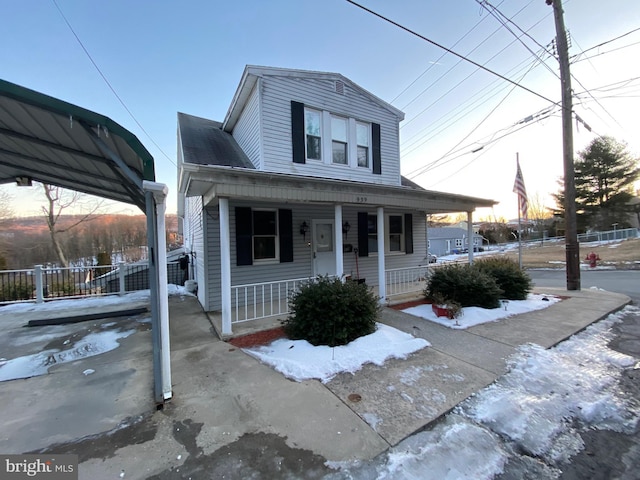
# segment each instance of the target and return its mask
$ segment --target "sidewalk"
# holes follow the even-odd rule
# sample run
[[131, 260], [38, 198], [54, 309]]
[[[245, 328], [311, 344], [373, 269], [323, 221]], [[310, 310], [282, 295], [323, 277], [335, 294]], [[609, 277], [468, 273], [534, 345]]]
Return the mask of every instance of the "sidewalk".
[[[341, 374], [325, 385], [317, 381], [293, 382], [218, 338], [194, 297], [172, 297], [170, 304], [172, 360], [174, 397], [162, 411], [153, 411], [150, 332], [141, 331], [121, 341], [121, 347], [105, 354], [52, 368], [46, 376], [0, 383], [0, 401], [4, 406], [0, 418], [4, 427], [0, 440], [0, 452], [9, 453], [33, 451], [57, 444], [49, 449], [57, 453], [77, 453], [80, 457], [80, 478], [130, 478], [217, 478], [215, 472], [228, 478], [242, 478], [242, 461], [258, 465], [262, 462], [271, 474], [283, 465], [301, 469], [301, 478], [321, 478], [324, 461], [370, 459], [426, 426], [473, 393], [487, 386], [506, 371], [506, 360], [521, 344], [533, 342], [549, 348], [629, 302], [628, 296], [595, 290], [572, 292], [556, 289], [535, 289], [539, 292], [567, 296], [565, 300], [542, 310], [463, 330], [454, 330], [390, 309], [384, 309], [381, 322], [428, 340], [432, 345], [405, 359], [387, 361], [384, 366], [367, 365], [354, 375]], [[96, 373], [87, 377], [81, 374], [85, 368], [96, 368]]]

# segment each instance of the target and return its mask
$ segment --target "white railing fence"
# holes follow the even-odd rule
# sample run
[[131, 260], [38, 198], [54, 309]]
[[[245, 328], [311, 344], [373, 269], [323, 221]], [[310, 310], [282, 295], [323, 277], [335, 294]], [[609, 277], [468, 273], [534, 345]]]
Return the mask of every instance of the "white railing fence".
[[[66, 267], [46, 267], [38, 264], [32, 269], [10, 270], [0, 271], [0, 304], [24, 302], [32, 302], [41, 303], [47, 300], [67, 298], [76, 298], [109, 294], [123, 294], [128, 292], [149, 289], [148, 263], [126, 264], [122, 262], [116, 265], [108, 265], [100, 266], [94, 265]], [[171, 262], [167, 264], [168, 282], [180, 284], [182, 277], [178, 262]]]
[[231, 286], [231, 301], [233, 310], [232, 315], [232, 324], [279, 315], [284, 315], [290, 313], [289, 306], [289, 301], [291, 294], [295, 292], [304, 284], [314, 281], [312, 277], [277, 281]]

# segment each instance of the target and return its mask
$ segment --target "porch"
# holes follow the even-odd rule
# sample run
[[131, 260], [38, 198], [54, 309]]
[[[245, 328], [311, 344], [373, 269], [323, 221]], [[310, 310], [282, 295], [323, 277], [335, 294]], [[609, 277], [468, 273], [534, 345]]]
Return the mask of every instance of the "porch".
[[[289, 305], [289, 298], [302, 285], [313, 281], [312, 277], [232, 286], [231, 291], [232, 304], [231, 313], [231, 333], [227, 334], [223, 333], [223, 317], [220, 311], [208, 312], [209, 318], [219, 337], [225, 340], [255, 333], [280, 327], [290, 314]], [[382, 306], [391, 306], [420, 299], [428, 277], [433, 270], [440, 265], [427, 264], [408, 268], [389, 269], [385, 271], [385, 284], [386, 296]], [[369, 288], [379, 297], [380, 290], [376, 284]]]

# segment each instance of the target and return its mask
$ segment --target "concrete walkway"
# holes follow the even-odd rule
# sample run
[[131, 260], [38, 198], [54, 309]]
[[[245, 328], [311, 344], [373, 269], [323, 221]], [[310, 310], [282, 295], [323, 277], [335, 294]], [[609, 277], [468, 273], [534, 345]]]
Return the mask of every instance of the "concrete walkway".
[[[269, 452], [269, 462], [275, 457], [292, 464], [320, 465], [324, 462], [372, 458], [431, 423], [473, 393], [491, 383], [506, 371], [506, 361], [521, 344], [532, 342], [549, 348], [629, 302], [628, 296], [593, 290], [578, 292], [536, 288], [537, 292], [569, 297], [543, 310], [463, 330], [454, 330], [390, 309], [384, 309], [381, 322], [428, 340], [433, 345], [410, 356], [407, 360], [390, 360], [382, 367], [368, 365], [355, 374], [341, 374], [325, 385], [317, 381], [293, 382], [217, 337], [209, 321], [194, 297], [171, 297], [170, 308], [174, 399], [161, 411], [154, 411], [152, 392], [151, 344], [150, 331], [141, 328], [133, 335], [120, 340], [121, 346], [111, 352], [51, 368], [46, 376], [0, 383], [1, 423], [0, 452], [21, 453], [43, 449], [57, 453], [77, 453], [80, 458], [80, 478], [117, 478], [124, 471], [126, 478], [179, 478], [188, 471], [192, 478], [213, 478], [214, 468], [229, 469], [221, 454], [230, 455], [230, 447], [248, 438], [259, 439], [259, 448], [247, 456], [250, 462], [261, 462], [260, 447]], [[73, 332], [102, 328], [100, 322], [91, 322], [89, 326], [46, 327], [47, 342], [59, 330], [60, 338], [72, 338]], [[10, 344], [16, 329], [0, 334], [0, 347]], [[138, 319], [122, 319], [122, 329]], [[81, 373], [90, 367], [96, 372], [88, 376]], [[312, 478], [307, 469], [301, 477]], [[239, 470], [230, 478], [241, 478]]]

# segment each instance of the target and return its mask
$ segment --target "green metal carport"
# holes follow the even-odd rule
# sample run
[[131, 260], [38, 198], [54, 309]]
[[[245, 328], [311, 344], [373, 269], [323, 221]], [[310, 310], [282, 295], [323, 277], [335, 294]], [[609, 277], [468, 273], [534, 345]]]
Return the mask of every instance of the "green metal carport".
[[109, 118], [89, 110], [0, 79], [0, 183], [29, 184], [33, 180], [138, 206], [147, 215], [147, 234], [149, 249], [149, 269], [153, 341], [154, 397], [157, 404], [161, 405], [172, 396], [170, 357], [165, 226], [165, 218], [167, 186], [156, 182], [153, 157], [133, 134]]

